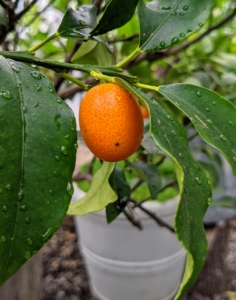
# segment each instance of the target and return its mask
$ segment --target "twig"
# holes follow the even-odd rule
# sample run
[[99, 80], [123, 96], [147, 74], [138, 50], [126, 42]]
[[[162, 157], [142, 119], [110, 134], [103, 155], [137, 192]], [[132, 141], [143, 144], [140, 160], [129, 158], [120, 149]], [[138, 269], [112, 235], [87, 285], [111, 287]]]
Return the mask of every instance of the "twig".
[[[72, 62], [71, 61], [71, 59], [82, 43], [82, 41], [78, 40], [74, 43], [74, 45], [71, 51], [66, 57], [64, 61], [66, 63]], [[54, 88], [55, 86], [56, 91], [58, 91], [60, 87], [64, 80], [64, 78], [60, 76], [58, 76], [55, 81], [54, 84]]]
[[139, 34], [136, 34], [132, 35], [132, 36], [121, 39], [114, 39], [107, 42], [110, 44], [118, 42], [122, 42], [133, 41], [134, 39], [139, 37]]
[[34, 17], [30, 20], [28, 24], [26, 24], [26, 26], [19, 32], [21, 33], [33, 23], [40, 15], [46, 11], [46, 9], [47, 9], [57, 0], [51, 0], [40, 12], [36, 13]]
[[16, 20], [18, 20], [24, 15], [36, 4], [38, 0], [33, 0], [28, 6], [15, 16], [16, 18]]
[[129, 221], [136, 227], [140, 230], [144, 229], [143, 228], [142, 224], [141, 224], [140, 220], [134, 219], [133, 216], [132, 216], [127, 212], [126, 207], [123, 211], [124, 214], [128, 220]]
[[2, 0], [0, 0], [0, 5], [5, 9], [9, 8], [8, 7], [8, 5]]
[[144, 212], [148, 215], [154, 220], [155, 220], [158, 225], [162, 227], [164, 227], [171, 231], [172, 233], [176, 233], [175, 232], [174, 228], [160, 218], [154, 213], [149, 210], [141, 205], [142, 204], [138, 204], [137, 207], [138, 207]]
[[86, 172], [87, 173], [79, 173], [73, 176], [72, 180], [75, 181], [81, 181], [85, 180], [89, 182], [93, 181], [92, 180], [92, 176], [91, 174]]
[[[72, 86], [59, 91], [58, 94], [59, 97], [64, 100], [65, 99], [70, 98], [76, 94], [77, 92], [81, 92], [84, 91], [81, 87], [77, 85], [74, 85]], [[92, 78], [90, 78], [84, 81], [86, 84], [95, 85], [96, 85], [100, 82]]]

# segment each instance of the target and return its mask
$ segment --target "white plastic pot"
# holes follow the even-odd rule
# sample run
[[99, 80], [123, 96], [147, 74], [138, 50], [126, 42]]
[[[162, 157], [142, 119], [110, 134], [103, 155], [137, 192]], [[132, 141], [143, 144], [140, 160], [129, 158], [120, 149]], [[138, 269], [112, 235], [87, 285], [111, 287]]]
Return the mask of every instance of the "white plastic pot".
[[[79, 241], [85, 261], [90, 279], [90, 285], [94, 296], [101, 300], [169, 300], [173, 298], [177, 291], [183, 275], [185, 260], [185, 252], [174, 234], [167, 229], [159, 226], [148, 216], [141, 211], [137, 210], [140, 219], [144, 228], [141, 232], [129, 223], [126, 219], [124, 215], [120, 215], [112, 224], [107, 225], [104, 211], [94, 213], [81, 217], [75, 217], [76, 226], [79, 234]], [[163, 204], [156, 202], [149, 202], [144, 205], [154, 212], [169, 224], [173, 224], [178, 199], [172, 199]]]

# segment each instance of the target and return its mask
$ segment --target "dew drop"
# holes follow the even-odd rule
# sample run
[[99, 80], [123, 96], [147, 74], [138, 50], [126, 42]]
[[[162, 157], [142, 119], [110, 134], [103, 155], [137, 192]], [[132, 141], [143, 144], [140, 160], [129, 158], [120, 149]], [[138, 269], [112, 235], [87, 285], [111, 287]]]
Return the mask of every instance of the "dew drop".
[[213, 124], [212, 120], [208, 119], [207, 118], [207, 122], [212, 125]]
[[182, 153], [179, 153], [179, 157], [182, 158], [183, 158]]
[[4, 242], [6, 241], [6, 237], [5, 236], [1, 236], [1, 241]]
[[183, 10], [186, 11], [190, 8], [186, 5], [184, 7], [183, 5]]
[[8, 184], [7, 186], [6, 184], [6, 189], [8, 190], [12, 190], [10, 189], [12, 188], [10, 184]]
[[185, 33], [181, 33], [180, 36], [181, 37], [185, 37], [187, 35]]
[[188, 29], [187, 32], [190, 33], [193, 31], [190, 29]]
[[25, 223], [28, 224], [31, 222], [31, 219], [28, 217], [25, 218]]
[[212, 202], [212, 198], [208, 198], [207, 202], [209, 206]]
[[179, 38], [178, 37], [174, 37], [173, 39], [172, 37], [171, 44], [175, 44], [179, 42]]
[[163, 48], [165, 47], [166, 43], [163, 41], [160, 42], [160, 47]]
[[184, 13], [182, 12], [179, 13], [181, 14], [179, 15], [184, 16]]
[[199, 23], [198, 26], [201, 27], [203, 26], [203, 23]]
[[221, 134], [220, 137], [223, 141], [226, 141], [226, 137], [225, 136]]
[[15, 67], [17, 66], [12, 65], [12, 68], [15, 73], [19, 73], [20, 72], [19, 68]]
[[32, 106], [35, 107], [39, 106], [38, 105], [38, 103], [36, 103]]
[[11, 93], [7, 90], [2, 90], [1, 89], [0, 94], [3, 98], [8, 99], [8, 100], [12, 98], [12, 97]]
[[209, 181], [206, 183], [210, 186], [211, 186], [211, 182]]
[[59, 156], [55, 156], [55, 158], [58, 162], [60, 159], [60, 157]]
[[74, 145], [75, 150], [79, 149], [78, 148], [78, 144], [77, 143], [75, 144]]
[[73, 185], [69, 182], [68, 181], [67, 188], [67, 192], [71, 197], [73, 194], [74, 190]]
[[57, 98], [57, 102], [60, 104], [64, 103], [63, 102], [63, 100], [59, 98]]
[[38, 85], [35, 85], [36, 92], [37, 91], [41, 91], [42, 90], [42, 86]]
[[196, 180], [199, 185], [201, 185], [202, 181], [201, 180], [199, 177], [196, 177]]
[[175, 11], [171, 12], [171, 15], [177, 15], [177, 13], [178, 12]]
[[42, 235], [43, 239], [44, 243], [45, 242], [49, 239], [53, 232], [52, 228], [48, 228], [46, 232]]
[[3, 206], [2, 207], [2, 211], [5, 212], [8, 210], [7, 206], [5, 205]]
[[202, 96], [202, 93], [199, 91], [197, 91], [196, 94], [199, 98], [200, 97]]
[[173, 130], [172, 131], [172, 132], [176, 137], [177, 133]]
[[49, 84], [48, 87], [48, 92], [52, 93], [53, 95], [55, 92], [55, 90], [53, 86], [51, 85], [53, 84]]
[[233, 126], [234, 125], [232, 121], [229, 121], [229, 124]]
[[18, 200], [21, 201], [22, 201], [23, 197], [24, 199], [24, 193], [22, 189], [18, 194]]
[[28, 110], [27, 107], [23, 107], [23, 113], [27, 113]]
[[69, 134], [65, 136], [66, 139], [70, 139], [71, 137]]
[[172, 121], [174, 120], [172, 116], [169, 115], [166, 117]]
[[33, 243], [32, 239], [28, 238], [27, 241], [28, 246], [29, 245], [33, 245]]
[[50, 195], [54, 196], [52, 195], [54, 195], [54, 191], [52, 190], [49, 191]]
[[161, 9], [164, 10], [171, 10], [171, 7], [169, 6], [162, 6]]
[[163, 126], [163, 122], [160, 120], [158, 120], [158, 123], [161, 125], [159, 126]]
[[18, 208], [22, 211], [26, 211], [27, 210], [27, 206], [25, 205], [23, 205]]
[[216, 106], [216, 102], [214, 100], [213, 105]]
[[206, 111], [209, 112], [210, 112], [210, 108], [206, 108]]
[[32, 71], [30, 72], [32, 77], [36, 79], [41, 79], [41, 77], [42, 77], [40, 73], [36, 71]]
[[55, 177], [58, 177], [58, 173], [59, 172], [55, 171], [53, 173]]
[[25, 251], [24, 257], [25, 259], [29, 259], [31, 256], [31, 254], [28, 250], [26, 253]]
[[153, 50], [158, 50], [158, 46], [153, 46]]
[[64, 146], [62, 146], [61, 149], [62, 154], [65, 156], [69, 155], [68, 154], [67, 148]]

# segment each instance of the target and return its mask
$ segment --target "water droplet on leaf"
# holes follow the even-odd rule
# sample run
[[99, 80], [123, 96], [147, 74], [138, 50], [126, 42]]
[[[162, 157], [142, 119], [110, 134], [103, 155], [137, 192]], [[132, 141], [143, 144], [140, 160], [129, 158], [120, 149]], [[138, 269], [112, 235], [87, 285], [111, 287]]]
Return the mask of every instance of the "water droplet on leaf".
[[10, 189], [12, 188], [10, 184], [8, 184], [7, 186], [6, 184], [6, 189], [8, 190], [12, 190]]
[[33, 243], [32, 239], [28, 238], [27, 241], [28, 246], [29, 245], [33, 245]]
[[74, 190], [73, 185], [69, 182], [68, 181], [67, 188], [67, 192], [71, 197], [73, 194]]
[[2, 207], [2, 211], [5, 212], [8, 210], [7, 206], [5, 205], [3, 206]]
[[41, 77], [42, 77], [40, 73], [36, 71], [32, 71], [30, 72], [32, 77], [36, 79], [41, 79]]
[[12, 97], [11, 93], [7, 90], [1, 90], [0, 93], [0, 95], [4, 98], [8, 100], [12, 98]]
[[201, 185], [202, 181], [201, 180], [199, 177], [196, 177], [196, 180], [199, 185]]
[[68, 152], [66, 147], [64, 146], [62, 146], [61, 149], [62, 154], [66, 156], [67, 154], [68, 156]]

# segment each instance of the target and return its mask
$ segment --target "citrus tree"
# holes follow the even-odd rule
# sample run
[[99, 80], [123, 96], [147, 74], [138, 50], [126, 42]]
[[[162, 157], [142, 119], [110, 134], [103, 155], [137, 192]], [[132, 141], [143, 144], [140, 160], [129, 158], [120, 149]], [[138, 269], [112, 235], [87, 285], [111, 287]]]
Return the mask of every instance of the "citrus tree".
[[[131, 190], [127, 186], [123, 171], [116, 167], [116, 161], [124, 158], [126, 167], [137, 170], [144, 175], [151, 199], [155, 199], [161, 188], [156, 166], [162, 162], [164, 157], [169, 157], [174, 165], [180, 200], [175, 219], [175, 233], [188, 254], [183, 280], [175, 299], [180, 299], [196, 279], [204, 263], [207, 246], [203, 224], [203, 217], [212, 200], [212, 184], [202, 166], [194, 157], [189, 147], [188, 128], [195, 128], [197, 134], [208, 144], [222, 153], [236, 175], [236, 155], [235, 130], [236, 110], [233, 102], [235, 98], [234, 85], [236, 81], [229, 69], [235, 66], [235, 59], [228, 54], [216, 52], [221, 47], [229, 52], [235, 48], [233, 41], [229, 50], [225, 38], [231, 38], [234, 32], [231, 22], [236, 13], [235, 2], [208, 0], [166, 0], [123, 0], [121, 5], [119, 0], [101, 1], [51, 1], [44, 7], [36, 1], [0, 1], [0, 130], [0, 215], [0, 284], [2, 284], [28, 260], [33, 254], [37, 252], [59, 227], [66, 213], [83, 215], [106, 208], [108, 222], [113, 221], [130, 201]], [[106, 91], [111, 92], [111, 85], [117, 87], [113, 98], [122, 98], [121, 111], [116, 103], [113, 125], [100, 127], [100, 116], [93, 115], [93, 103], [81, 116], [84, 130], [89, 125], [95, 126], [95, 135], [89, 137], [93, 144], [97, 134], [106, 130], [107, 134], [119, 132], [116, 120], [128, 109], [132, 125], [121, 127], [128, 141], [136, 135], [138, 142], [126, 156], [111, 160], [97, 156], [104, 160], [101, 167], [93, 177], [90, 189], [81, 200], [68, 206], [73, 193], [72, 174], [74, 170], [78, 134], [74, 115], [63, 99], [71, 97], [78, 91], [87, 91], [99, 83], [107, 83], [106, 88], [99, 88], [89, 96], [93, 99], [99, 95], [100, 106], [104, 105], [104, 111], [108, 110], [104, 95]], [[150, 123], [144, 128], [144, 138], [141, 142], [140, 133], [143, 129], [140, 119], [141, 110], [136, 107], [137, 101], [148, 110]], [[52, 6], [54, 10], [50, 13], [58, 13], [59, 25], [55, 28], [55, 21], [49, 22], [44, 14]], [[101, 141], [95, 145], [94, 153], [108, 151], [109, 140]], [[210, 34], [230, 22], [231, 30], [221, 31], [207, 39]], [[221, 72], [232, 81], [232, 86], [221, 84]], [[141, 143], [134, 161], [127, 158]], [[211, 71], [214, 64], [218, 64], [219, 71]], [[134, 106], [127, 104], [129, 97], [135, 102]], [[224, 98], [213, 90], [218, 90], [230, 100]], [[141, 124], [135, 134], [135, 122]], [[112, 146], [121, 147], [119, 142]]]

